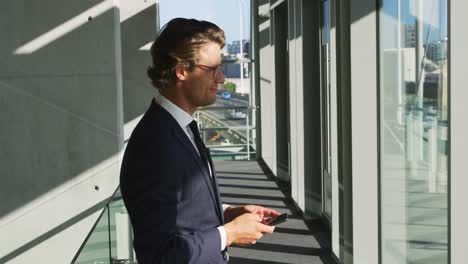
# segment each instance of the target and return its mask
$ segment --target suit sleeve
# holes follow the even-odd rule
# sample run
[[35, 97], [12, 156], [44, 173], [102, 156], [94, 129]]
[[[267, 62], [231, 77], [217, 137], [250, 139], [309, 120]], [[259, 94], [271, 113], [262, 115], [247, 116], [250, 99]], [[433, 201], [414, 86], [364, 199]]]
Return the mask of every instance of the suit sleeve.
[[182, 263], [188, 263], [192, 264], [201, 263], [213, 263], [215, 258], [213, 257], [220, 255], [221, 252], [220, 247], [220, 236], [217, 228], [213, 228], [206, 231], [187, 234], [175, 234], [169, 237], [160, 255], [160, 258], [157, 263], [163, 264]]

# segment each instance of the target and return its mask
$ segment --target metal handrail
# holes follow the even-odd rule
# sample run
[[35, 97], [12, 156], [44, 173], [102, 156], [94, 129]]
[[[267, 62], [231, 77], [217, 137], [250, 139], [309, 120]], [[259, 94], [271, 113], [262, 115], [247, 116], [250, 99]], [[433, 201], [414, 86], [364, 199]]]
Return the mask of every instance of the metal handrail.
[[258, 109], [258, 107], [256, 106], [204, 106], [206, 107], [201, 107], [197, 110], [219, 110], [236, 109], [240, 109], [251, 110]]

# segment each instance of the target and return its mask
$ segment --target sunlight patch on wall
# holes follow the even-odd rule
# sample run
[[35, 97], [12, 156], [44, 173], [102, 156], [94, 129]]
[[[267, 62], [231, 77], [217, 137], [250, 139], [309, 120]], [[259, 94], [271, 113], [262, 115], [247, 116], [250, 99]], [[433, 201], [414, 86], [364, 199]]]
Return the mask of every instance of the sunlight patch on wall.
[[60, 25], [16, 49], [12, 54], [19, 55], [25, 55], [33, 53], [74, 30], [87, 23], [89, 18], [94, 18], [98, 16], [111, 9], [115, 5], [114, 1], [106, 0], [91, 8], [72, 18], [66, 22]]

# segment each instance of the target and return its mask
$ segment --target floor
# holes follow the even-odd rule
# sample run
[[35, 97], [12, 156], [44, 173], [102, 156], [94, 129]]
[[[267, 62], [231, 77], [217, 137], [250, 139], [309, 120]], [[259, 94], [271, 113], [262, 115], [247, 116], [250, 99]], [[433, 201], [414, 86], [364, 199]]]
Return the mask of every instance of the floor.
[[248, 247], [229, 247], [230, 264], [240, 263], [245, 264], [253, 263], [284, 264], [288, 263], [307, 264], [335, 264], [330, 252], [330, 243], [329, 232], [320, 220], [304, 220], [301, 211], [297, 209], [289, 194], [289, 184], [276, 181], [269, 172], [265, 173], [262, 166], [256, 161], [217, 161], [215, 165], [223, 202], [232, 205], [242, 205], [253, 204], [260, 205], [274, 209], [282, 213], [288, 213], [290, 219], [285, 223], [281, 224], [276, 227], [274, 234], [262, 237], [255, 245]]

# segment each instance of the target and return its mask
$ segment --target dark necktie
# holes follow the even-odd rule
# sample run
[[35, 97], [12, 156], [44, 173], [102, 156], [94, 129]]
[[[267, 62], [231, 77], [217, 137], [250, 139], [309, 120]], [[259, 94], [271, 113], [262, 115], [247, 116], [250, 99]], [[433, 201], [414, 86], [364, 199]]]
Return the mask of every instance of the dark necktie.
[[206, 147], [201, 139], [200, 132], [199, 132], [197, 123], [194, 119], [189, 125], [189, 126], [191, 130], [194, 135], [194, 140], [198, 149], [200, 156], [208, 172], [209, 174], [210, 172], [209, 165]]
[[[209, 167], [211, 163], [211, 157], [208, 156], [208, 152], [201, 138], [197, 123], [194, 119], [189, 125], [190, 128], [194, 136], [194, 140], [199, 151], [200, 155], [201, 158], [205, 166], [208, 173], [210, 173], [212, 186], [215, 192], [215, 196], [216, 202], [218, 209], [222, 216], [223, 212], [219, 206], [219, 201], [218, 194], [219, 196], [217, 185], [214, 174], [214, 171], [210, 171]], [[227, 255], [228, 257], [227, 258], [229, 259], [229, 255]], [[225, 251], [226, 253], [227, 254], [227, 251]]]

